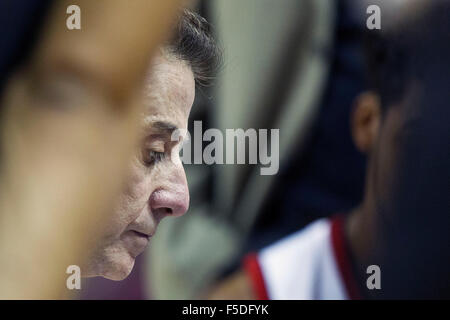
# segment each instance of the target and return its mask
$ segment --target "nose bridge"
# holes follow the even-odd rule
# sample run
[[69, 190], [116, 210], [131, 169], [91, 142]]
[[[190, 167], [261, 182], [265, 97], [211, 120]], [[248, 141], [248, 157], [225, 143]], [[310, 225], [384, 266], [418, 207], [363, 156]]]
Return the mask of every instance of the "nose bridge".
[[181, 216], [188, 210], [189, 204], [189, 192], [186, 178], [183, 166], [173, 162], [163, 178], [160, 185], [152, 194], [150, 198], [150, 206], [152, 211], [161, 213], [165, 215]]

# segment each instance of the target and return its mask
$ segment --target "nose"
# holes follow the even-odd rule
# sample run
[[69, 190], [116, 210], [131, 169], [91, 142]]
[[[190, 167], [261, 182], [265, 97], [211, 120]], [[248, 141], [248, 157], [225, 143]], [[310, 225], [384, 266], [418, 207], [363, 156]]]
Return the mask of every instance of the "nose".
[[179, 187], [167, 190], [168, 189], [159, 189], [153, 192], [150, 197], [150, 207], [153, 213], [156, 214], [162, 218], [169, 215], [177, 217], [182, 215], [186, 213], [188, 209], [189, 205], [189, 194], [186, 186], [179, 186]]

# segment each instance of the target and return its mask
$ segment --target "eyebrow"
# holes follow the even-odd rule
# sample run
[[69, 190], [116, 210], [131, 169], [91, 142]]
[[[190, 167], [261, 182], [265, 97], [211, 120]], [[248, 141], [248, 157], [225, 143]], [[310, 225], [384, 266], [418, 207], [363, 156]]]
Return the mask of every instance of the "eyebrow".
[[173, 132], [179, 129], [178, 128], [174, 123], [163, 121], [149, 121], [146, 125], [147, 130], [151, 132], [149, 136], [156, 137], [158, 136], [163, 138], [166, 139], [170, 138]]
[[171, 133], [179, 128], [174, 124], [169, 122], [161, 121], [157, 121], [155, 122], [151, 122], [149, 125], [150, 127], [161, 131], [165, 131], [169, 133]]

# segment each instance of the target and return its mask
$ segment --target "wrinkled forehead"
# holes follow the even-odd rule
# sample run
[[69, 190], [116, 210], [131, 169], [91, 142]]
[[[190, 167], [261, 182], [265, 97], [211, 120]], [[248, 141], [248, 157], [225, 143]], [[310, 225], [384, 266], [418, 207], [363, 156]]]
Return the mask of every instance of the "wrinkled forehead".
[[145, 79], [144, 90], [144, 120], [146, 123], [154, 121], [161, 121], [173, 123], [180, 128], [185, 128], [187, 124], [187, 120], [195, 97], [195, 82], [193, 73], [189, 65], [184, 61], [163, 53], [159, 53], [153, 60]]

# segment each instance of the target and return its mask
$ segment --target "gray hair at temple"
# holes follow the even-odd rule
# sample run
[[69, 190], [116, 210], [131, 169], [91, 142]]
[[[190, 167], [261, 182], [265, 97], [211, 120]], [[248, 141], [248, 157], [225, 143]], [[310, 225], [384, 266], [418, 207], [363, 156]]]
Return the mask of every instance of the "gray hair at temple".
[[178, 58], [187, 62], [192, 69], [194, 76], [197, 85], [204, 86], [210, 85], [221, 64], [222, 58], [221, 50], [214, 39], [211, 26], [206, 20], [198, 14], [184, 8], [181, 13], [170, 42], [166, 46], [168, 52]]

